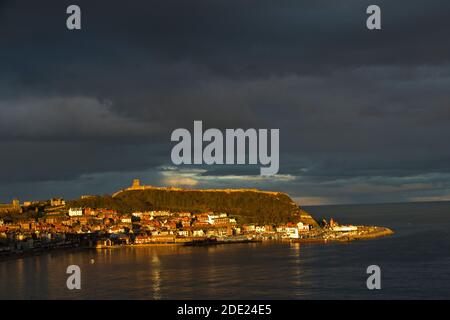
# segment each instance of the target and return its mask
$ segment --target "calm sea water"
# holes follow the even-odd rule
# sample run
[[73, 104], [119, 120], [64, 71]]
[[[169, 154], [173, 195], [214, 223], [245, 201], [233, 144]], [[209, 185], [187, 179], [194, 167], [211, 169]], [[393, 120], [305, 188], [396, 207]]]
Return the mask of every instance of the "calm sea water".
[[[207, 247], [162, 247], [128, 248], [113, 250], [47, 253], [40, 256], [0, 262], [0, 299], [216, 299], [366, 299], [387, 299], [450, 298], [450, 203], [422, 203], [418, 204], [393, 204], [313, 207], [307, 208], [315, 217], [330, 216], [343, 223], [384, 225], [395, 230], [397, 234], [386, 238], [354, 242], [347, 244], [310, 245], [286, 244], [242, 244]], [[80, 265], [82, 272], [82, 290], [69, 291], [66, 287], [66, 267], [72, 264]], [[366, 267], [372, 264], [380, 265], [382, 274], [382, 290], [371, 290], [366, 289]], [[95, 264], [89, 262], [94, 258]]]

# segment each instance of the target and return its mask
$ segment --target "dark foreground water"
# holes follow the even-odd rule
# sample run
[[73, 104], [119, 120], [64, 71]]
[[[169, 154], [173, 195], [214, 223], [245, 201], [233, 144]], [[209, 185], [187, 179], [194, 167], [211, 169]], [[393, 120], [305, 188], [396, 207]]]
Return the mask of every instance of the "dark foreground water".
[[[0, 262], [0, 299], [56, 299], [60, 298], [91, 299], [322, 299], [330, 298], [347, 299], [383, 299], [450, 298], [450, 203], [428, 203], [424, 204], [399, 204], [313, 207], [308, 209], [316, 217], [331, 216], [344, 223], [384, 225], [395, 230], [396, 234], [390, 237], [344, 244], [311, 245], [285, 244], [254, 244], [224, 245], [212, 247], [162, 247], [128, 248], [112, 250], [51, 253], [17, 260]], [[66, 267], [73, 264], [80, 265], [82, 272], [82, 290], [69, 291], [66, 286]], [[380, 265], [382, 274], [382, 290], [368, 290], [366, 286], [366, 267], [373, 264]]]

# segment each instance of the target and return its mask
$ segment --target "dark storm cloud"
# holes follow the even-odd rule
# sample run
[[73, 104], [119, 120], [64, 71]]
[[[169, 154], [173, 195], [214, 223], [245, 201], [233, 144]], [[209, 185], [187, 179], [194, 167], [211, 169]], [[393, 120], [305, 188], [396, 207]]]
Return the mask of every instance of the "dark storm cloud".
[[[1, 158], [0, 199], [5, 200], [14, 196], [41, 197], [62, 191], [69, 197], [84, 193], [111, 191], [111, 187], [127, 183], [132, 176], [147, 177], [149, 183], [160, 184], [171, 180], [197, 187], [223, 187], [242, 186], [281, 189], [308, 203], [327, 202], [387, 201], [444, 197], [450, 193], [447, 177], [450, 167], [450, 152], [445, 144], [450, 134], [450, 96], [450, 44], [447, 40], [450, 27], [450, 3], [446, 1], [377, 1], [382, 9], [382, 31], [370, 32], [365, 27], [365, 9], [372, 1], [267, 1], [263, 0], [229, 1], [192, 0], [188, 1], [76, 1], [82, 8], [82, 31], [70, 32], [65, 27], [65, 9], [72, 1], [0, 1], [0, 144], [4, 152]], [[193, 120], [203, 120], [205, 127], [232, 128], [238, 127], [281, 128], [280, 177], [270, 181], [254, 178], [256, 167], [212, 167], [200, 172], [168, 171], [162, 166], [170, 164], [170, 132], [179, 126], [191, 129]]]

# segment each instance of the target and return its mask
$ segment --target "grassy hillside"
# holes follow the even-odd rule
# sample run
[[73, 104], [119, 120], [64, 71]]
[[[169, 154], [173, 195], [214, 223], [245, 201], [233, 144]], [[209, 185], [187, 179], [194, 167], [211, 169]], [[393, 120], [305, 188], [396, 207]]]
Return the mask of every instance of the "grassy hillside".
[[269, 223], [280, 223], [301, 220], [310, 224], [316, 223], [311, 217], [297, 206], [287, 194], [278, 192], [266, 192], [255, 190], [236, 189], [232, 190], [201, 190], [158, 188], [152, 188], [143, 190], [126, 190], [117, 194], [113, 197], [108, 195], [70, 201], [69, 206], [96, 207], [105, 207], [128, 213], [135, 211], [158, 210], [201, 212], [209, 211], [218, 212], [225, 212], [239, 219], [240, 222], [253, 222], [262, 224]]

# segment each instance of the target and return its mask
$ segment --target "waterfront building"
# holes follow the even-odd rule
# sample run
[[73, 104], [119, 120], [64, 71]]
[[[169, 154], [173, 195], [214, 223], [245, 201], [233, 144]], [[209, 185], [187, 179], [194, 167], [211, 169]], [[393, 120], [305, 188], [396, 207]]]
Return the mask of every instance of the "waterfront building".
[[125, 229], [123, 227], [119, 226], [115, 226], [111, 227], [108, 231], [108, 233], [112, 234], [116, 234], [125, 233]]
[[204, 231], [201, 229], [197, 229], [199, 230], [193, 230], [193, 237], [204, 237], [205, 235]]
[[297, 227], [299, 232], [308, 232], [310, 230], [309, 225], [305, 224], [302, 223], [302, 222], [298, 222], [300, 223], [297, 223]]
[[299, 231], [297, 227], [286, 227], [286, 236], [291, 239], [298, 239], [299, 237]]
[[251, 224], [249, 225], [244, 225], [242, 226], [242, 230], [245, 232], [254, 232], [256, 229], [255, 225]]
[[256, 226], [255, 228], [255, 232], [258, 233], [262, 233], [266, 232], [266, 227], [264, 226]]
[[339, 232], [346, 232], [357, 231], [358, 228], [355, 226], [349, 225], [347, 226], [343, 225], [341, 226], [335, 226], [331, 228], [332, 231]]
[[137, 244], [145, 244], [150, 243], [152, 242], [152, 238], [150, 236], [144, 235], [140, 235], [136, 236], [134, 243]]
[[178, 230], [177, 233], [178, 236], [187, 237], [189, 236], [189, 231], [187, 230]]

